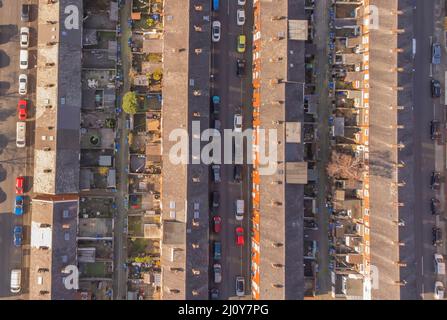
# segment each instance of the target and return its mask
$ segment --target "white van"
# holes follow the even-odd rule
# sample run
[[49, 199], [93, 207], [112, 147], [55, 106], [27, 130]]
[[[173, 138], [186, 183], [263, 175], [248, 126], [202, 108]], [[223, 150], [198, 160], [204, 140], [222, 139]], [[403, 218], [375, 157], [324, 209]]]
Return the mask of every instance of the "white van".
[[20, 69], [24, 69], [22, 70], [28, 69], [28, 52], [29, 51], [21, 49], [23, 50], [20, 50]]
[[441, 275], [445, 275], [445, 262], [443, 256], [440, 254], [434, 254], [435, 270], [436, 274]]
[[13, 293], [19, 293], [21, 290], [21, 269], [13, 269], [11, 272], [10, 291]]
[[16, 145], [18, 148], [22, 148], [25, 147], [26, 143], [26, 122], [20, 121], [18, 121], [16, 127]]
[[244, 212], [244, 200], [236, 200], [236, 210], [235, 214], [236, 220], [240, 221], [243, 220]]

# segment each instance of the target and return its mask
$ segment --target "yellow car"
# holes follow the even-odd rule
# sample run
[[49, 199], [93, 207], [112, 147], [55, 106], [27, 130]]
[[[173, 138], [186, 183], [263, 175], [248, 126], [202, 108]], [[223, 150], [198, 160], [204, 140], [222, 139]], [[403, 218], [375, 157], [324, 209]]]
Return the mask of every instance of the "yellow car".
[[244, 35], [239, 35], [237, 39], [237, 52], [242, 53], [246, 52], [245, 51], [246, 43], [246, 36]]

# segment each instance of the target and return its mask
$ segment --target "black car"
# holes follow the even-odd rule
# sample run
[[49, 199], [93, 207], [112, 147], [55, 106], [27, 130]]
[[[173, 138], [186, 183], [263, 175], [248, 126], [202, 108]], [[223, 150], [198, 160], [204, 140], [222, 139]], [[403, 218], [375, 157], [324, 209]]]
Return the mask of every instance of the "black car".
[[434, 246], [441, 246], [442, 244], [442, 232], [440, 228], [434, 227], [432, 229], [432, 242]]
[[233, 177], [235, 182], [240, 183], [242, 180], [242, 166], [237, 164], [234, 167], [234, 177]]
[[220, 204], [220, 196], [219, 192], [215, 191], [213, 192], [212, 193], [212, 207], [214, 208], [218, 208]]
[[246, 61], [243, 59], [237, 59], [237, 76], [240, 77], [245, 76], [245, 71]]
[[21, 11], [21, 21], [26, 22], [28, 22], [30, 20], [29, 17], [30, 9], [30, 5], [26, 4], [22, 4]]
[[441, 95], [441, 86], [439, 81], [437, 80], [432, 79], [431, 82], [431, 89], [432, 97], [435, 98], [439, 98]]
[[210, 296], [211, 300], [218, 300], [219, 298], [219, 290], [215, 288], [214, 288], [210, 290]]
[[439, 172], [432, 172], [431, 179], [431, 188], [435, 190], [438, 190], [440, 186], [440, 183], [441, 177]]
[[436, 215], [439, 214], [440, 201], [438, 199], [434, 198], [431, 199], [430, 207], [432, 215]]
[[441, 134], [440, 129], [440, 122], [435, 120], [432, 120], [430, 124], [430, 127], [431, 139], [434, 140], [439, 138]]

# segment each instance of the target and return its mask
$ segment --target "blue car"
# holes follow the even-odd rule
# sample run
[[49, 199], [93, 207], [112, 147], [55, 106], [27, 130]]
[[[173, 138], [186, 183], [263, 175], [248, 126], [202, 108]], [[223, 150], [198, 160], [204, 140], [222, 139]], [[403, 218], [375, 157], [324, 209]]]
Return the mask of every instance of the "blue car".
[[13, 230], [14, 238], [14, 245], [18, 247], [22, 245], [22, 238], [23, 230], [22, 226], [15, 226]]
[[212, 97], [212, 109], [214, 110], [212, 110], [214, 114], [218, 115], [219, 113], [220, 100], [220, 96], [219, 96], [216, 95]]
[[23, 196], [16, 196], [14, 206], [14, 214], [19, 216], [23, 214], [23, 208], [24, 200]]

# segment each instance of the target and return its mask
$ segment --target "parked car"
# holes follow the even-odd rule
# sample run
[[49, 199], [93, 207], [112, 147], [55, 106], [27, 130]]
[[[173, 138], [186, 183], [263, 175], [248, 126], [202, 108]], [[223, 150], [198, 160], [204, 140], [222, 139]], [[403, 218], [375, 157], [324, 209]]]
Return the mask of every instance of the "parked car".
[[21, 11], [21, 21], [25, 22], [29, 22], [30, 18], [29, 16], [30, 14], [30, 5], [26, 4], [22, 4]]
[[441, 177], [440, 173], [438, 172], [433, 171], [431, 177], [431, 189], [435, 190], [439, 190]]
[[245, 5], [246, 1], [247, 0], [238, 0], [238, 5], [242, 5], [241, 6]]
[[213, 125], [214, 129], [218, 130], [219, 132], [221, 128], [221, 124], [220, 120], [216, 119], [215, 121], [214, 119], [214, 123]]
[[19, 293], [21, 290], [21, 269], [13, 269], [12, 271], [11, 269], [10, 284], [10, 291], [13, 293]]
[[435, 98], [439, 98], [441, 95], [441, 86], [439, 81], [438, 80], [432, 79], [431, 82], [431, 89], [432, 97]]
[[22, 121], [17, 121], [16, 126], [16, 146], [19, 148], [24, 148], [26, 145], [26, 122]]
[[444, 286], [442, 282], [440, 281], [436, 281], [435, 284], [434, 293], [434, 297], [436, 300], [440, 300], [444, 299]]
[[239, 26], [243, 26], [245, 23], [245, 10], [243, 9], [238, 9], [237, 12], [237, 25]]
[[214, 241], [213, 246], [213, 252], [214, 260], [220, 260], [221, 258], [221, 242], [219, 241]]
[[235, 203], [236, 207], [235, 213], [235, 217], [237, 221], [242, 221], [244, 216], [244, 200], [240, 199], [235, 201], [237, 202]]
[[245, 35], [238, 35], [237, 40], [237, 52], [239, 53], [243, 53], [245, 52], [246, 44], [246, 39]]
[[28, 51], [25, 49], [21, 49], [19, 54], [20, 62], [20, 68], [21, 70], [25, 70], [28, 69]]
[[443, 255], [435, 253], [434, 256], [434, 264], [435, 274], [440, 275], [445, 275], [445, 263]]
[[210, 296], [211, 300], [218, 300], [219, 298], [219, 290], [216, 288], [214, 288], [210, 290]]
[[29, 28], [27, 27], [22, 27], [20, 30], [20, 47], [25, 49], [29, 47]]
[[16, 194], [19, 195], [23, 194], [24, 192], [24, 180], [25, 180], [23, 176], [20, 176], [16, 178]]
[[22, 240], [23, 230], [22, 226], [18, 226], [16, 225], [13, 230], [14, 244], [16, 247], [20, 247], [22, 244]]
[[219, 284], [217, 283], [221, 283], [222, 279], [222, 268], [220, 264], [214, 264], [213, 267], [214, 279], [214, 283]]
[[18, 119], [22, 121], [27, 119], [27, 101], [23, 99], [20, 99], [18, 103], [17, 110], [18, 115]]
[[216, 115], [218, 115], [220, 110], [220, 96], [215, 95], [213, 96], [212, 97], [212, 112]]
[[237, 276], [236, 279], [236, 295], [239, 296], [244, 296], [245, 292], [245, 281], [243, 277], [241, 276]]
[[214, 164], [213, 166], [212, 164], [213, 181], [215, 183], [219, 183], [221, 182], [220, 169], [220, 165]]
[[235, 231], [236, 235], [236, 245], [239, 246], [243, 246], [244, 244], [244, 231], [243, 227], [239, 227], [241, 226], [237, 227], [236, 227]]
[[235, 114], [234, 117], [234, 132], [242, 132], [242, 115], [240, 114]]
[[439, 138], [441, 134], [440, 126], [440, 122], [435, 120], [432, 120], [430, 123], [430, 129], [431, 139], [434, 140]]
[[437, 227], [433, 227], [432, 230], [432, 244], [435, 246], [441, 246], [442, 244], [442, 233], [441, 229]]
[[441, 47], [439, 43], [433, 43], [432, 46], [432, 63], [435, 64], [440, 64], [441, 62]]
[[213, 192], [212, 193], [212, 207], [215, 208], [219, 207], [220, 203], [219, 198], [220, 200], [220, 197], [219, 192], [215, 191]]
[[238, 77], [242, 77], [245, 76], [245, 69], [246, 61], [243, 59], [237, 59], [237, 75]]
[[432, 215], [436, 215], [439, 214], [440, 201], [439, 200], [435, 198], [431, 198], [430, 209], [431, 209], [431, 213]]
[[221, 33], [221, 23], [218, 21], [213, 21], [212, 24], [212, 40], [213, 42], [217, 42], [220, 41]]
[[214, 216], [213, 219], [213, 231], [216, 233], [220, 233], [221, 230], [222, 220], [220, 216]]
[[22, 95], [26, 95], [27, 93], [27, 75], [25, 74], [20, 74], [19, 77], [19, 94]]
[[242, 181], [242, 165], [238, 164], [236, 164], [235, 166], [234, 164], [234, 169], [233, 176], [234, 182], [239, 183]]
[[14, 206], [14, 214], [19, 216], [24, 214], [23, 213], [24, 197], [20, 195], [18, 195], [15, 197]]

